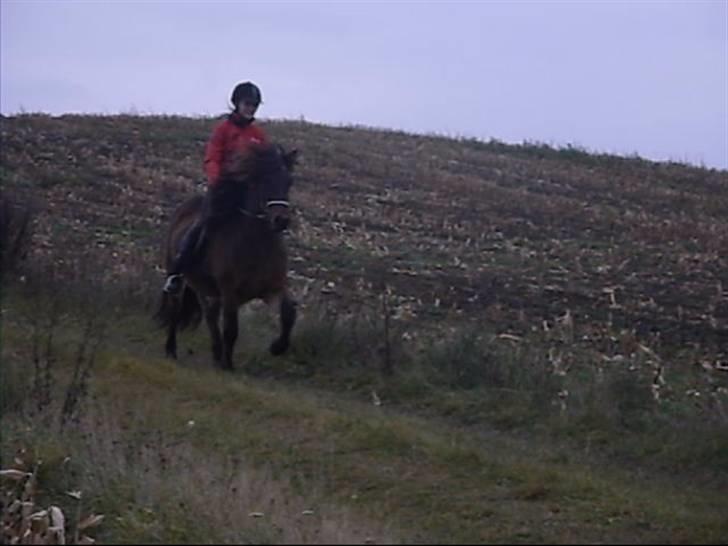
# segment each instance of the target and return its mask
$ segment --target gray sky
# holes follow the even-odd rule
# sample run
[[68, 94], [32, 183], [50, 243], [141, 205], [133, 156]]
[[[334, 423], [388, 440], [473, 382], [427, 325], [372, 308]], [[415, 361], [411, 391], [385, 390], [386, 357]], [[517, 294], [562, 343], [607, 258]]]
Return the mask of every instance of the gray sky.
[[354, 124], [514, 142], [538, 141], [560, 146], [570, 143], [590, 150], [682, 161], [728, 169], [728, 0], [673, 2], [658, 1], [504, 2], [177, 2], [1, 0], [0, 109], [5, 115], [19, 111], [61, 113], [219, 114], [225, 111], [233, 85], [249, 79], [261, 86], [265, 101], [258, 115], [263, 118], [299, 118], [331, 124]]

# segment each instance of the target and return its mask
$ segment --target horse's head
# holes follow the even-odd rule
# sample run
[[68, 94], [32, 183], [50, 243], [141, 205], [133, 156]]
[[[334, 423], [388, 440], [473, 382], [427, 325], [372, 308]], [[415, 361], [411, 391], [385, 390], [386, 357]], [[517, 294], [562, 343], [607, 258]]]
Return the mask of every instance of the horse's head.
[[248, 203], [247, 210], [256, 214], [263, 214], [273, 230], [279, 232], [288, 228], [290, 221], [289, 190], [293, 183], [293, 171], [298, 153], [297, 149], [287, 153], [281, 145], [273, 145], [267, 147], [255, 149], [249, 159], [250, 175], [249, 179], [251, 183], [248, 193]]
[[282, 146], [274, 145], [262, 152], [259, 161], [260, 172], [259, 170], [260, 190], [265, 206], [266, 215], [271, 226], [274, 231], [282, 231], [288, 228], [290, 220], [289, 191], [293, 183], [293, 170], [296, 162], [298, 151], [286, 152]]

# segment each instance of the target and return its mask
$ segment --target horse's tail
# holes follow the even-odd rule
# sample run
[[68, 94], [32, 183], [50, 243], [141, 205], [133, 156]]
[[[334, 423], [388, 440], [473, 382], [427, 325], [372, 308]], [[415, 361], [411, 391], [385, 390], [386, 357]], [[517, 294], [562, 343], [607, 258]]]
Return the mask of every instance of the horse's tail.
[[185, 285], [182, 296], [172, 295], [163, 291], [158, 308], [154, 315], [154, 319], [160, 327], [165, 328], [173, 324], [179, 329], [196, 328], [202, 320], [202, 310], [197, 296], [193, 290]]

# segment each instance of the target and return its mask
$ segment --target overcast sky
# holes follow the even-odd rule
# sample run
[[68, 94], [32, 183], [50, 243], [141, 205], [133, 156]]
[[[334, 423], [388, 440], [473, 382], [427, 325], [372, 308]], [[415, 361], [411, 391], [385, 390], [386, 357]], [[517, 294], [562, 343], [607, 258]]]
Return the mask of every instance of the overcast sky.
[[0, 109], [4, 114], [41, 111], [49, 113], [166, 113], [216, 115], [224, 112], [234, 84], [251, 79], [261, 87], [264, 97], [260, 118], [300, 118], [330, 124], [353, 124], [514, 142], [539, 141], [561, 146], [571, 143], [594, 151], [641, 155], [652, 159], [685, 161], [728, 170], [728, 0], [673, 2], [657, 1], [409, 2], [177, 2], [1, 0]]

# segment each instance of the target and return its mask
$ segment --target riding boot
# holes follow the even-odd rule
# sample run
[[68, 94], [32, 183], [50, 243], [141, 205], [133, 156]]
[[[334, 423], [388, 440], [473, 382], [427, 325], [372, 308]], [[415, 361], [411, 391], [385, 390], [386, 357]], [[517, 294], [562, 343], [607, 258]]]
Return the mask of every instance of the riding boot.
[[162, 291], [173, 294], [178, 293], [182, 285], [182, 274], [198, 261], [201, 253], [200, 251], [204, 241], [201, 237], [204, 226], [203, 222], [197, 222], [187, 231], [182, 240], [179, 251], [175, 257], [171, 266], [164, 286]]

